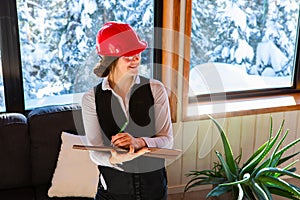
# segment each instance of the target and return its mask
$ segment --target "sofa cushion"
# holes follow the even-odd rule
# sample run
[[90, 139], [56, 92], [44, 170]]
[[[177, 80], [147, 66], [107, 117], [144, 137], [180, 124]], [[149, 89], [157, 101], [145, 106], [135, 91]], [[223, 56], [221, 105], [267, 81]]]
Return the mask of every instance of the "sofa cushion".
[[99, 171], [97, 165], [90, 160], [89, 151], [84, 151], [71, 148], [74, 144], [81, 145], [87, 145], [86, 137], [67, 133], [68, 132], [63, 132], [61, 136], [62, 143], [57, 164], [52, 180], [52, 184], [48, 192], [48, 197], [87, 197], [94, 198], [97, 191], [97, 187], [99, 176]]
[[9, 189], [25, 187], [31, 186], [31, 175], [30, 146], [30, 139], [29, 137], [27, 120], [25, 116], [21, 114], [15, 113], [7, 113], [3, 114], [0, 114], [0, 162], [1, 160], [0, 169], [0, 190], [5, 189]]
[[32, 168], [32, 182], [35, 187], [41, 186], [41, 188], [47, 187], [46, 191], [41, 191], [46, 193], [50, 186], [52, 178], [56, 165], [60, 149], [61, 141], [60, 135], [62, 131], [65, 131], [76, 134], [84, 134], [81, 112], [81, 107], [78, 105], [58, 105], [56, 106], [47, 106], [35, 109], [31, 111], [28, 115], [28, 121], [31, 138], [31, 146]]

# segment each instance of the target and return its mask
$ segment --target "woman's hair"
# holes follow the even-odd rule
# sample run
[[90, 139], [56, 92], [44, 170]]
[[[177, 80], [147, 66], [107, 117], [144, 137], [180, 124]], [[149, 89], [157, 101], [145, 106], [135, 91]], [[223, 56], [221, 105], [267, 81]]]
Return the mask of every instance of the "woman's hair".
[[93, 70], [94, 73], [99, 77], [104, 77], [108, 76], [111, 71], [112, 71], [114, 66], [115, 66], [117, 61], [119, 57], [107, 56], [103, 56], [100, 60], [96, 65]]

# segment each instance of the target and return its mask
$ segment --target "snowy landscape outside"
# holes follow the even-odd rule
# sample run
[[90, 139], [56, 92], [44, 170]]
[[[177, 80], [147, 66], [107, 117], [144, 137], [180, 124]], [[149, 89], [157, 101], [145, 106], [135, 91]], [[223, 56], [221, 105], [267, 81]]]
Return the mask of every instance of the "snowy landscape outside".
[[298, 24], [299, 12], [299, 0], [274, 0], [254, 1], [242, 0], [236, 1], [228, 0], [208, 1], [192, 0], [192, 22], [191, 45], [190, 71], [189, 82], [189, 96], [225, 92], [230, 92], [274, 88], [287, 88], [292, 86], [295, 68], [295, 60], [297, 45]]
[[99, 82], [99, 78], [93, 74], [93, 69], [99, 59], [95, 49], [95, 43], [96, 35], [100, 27], [107, 21], [120, 21], [130, 24], [138, 33], [142, 39], [147, 41], [149, 48], [144, 51], [142, 57], [142, 68], [141, 73], [149, 77], [151, 73], [153, 38], [154, 21], [153, 10], [153, 1], [143, 0], [113, 0], [76, 0], [72, 1], [58, 0], [17, 0], [17, 6], [21, 53], [25, 105], [25, 109], [29, 109], [46, 105], [71, 103], [80, 101], [80, 96]]

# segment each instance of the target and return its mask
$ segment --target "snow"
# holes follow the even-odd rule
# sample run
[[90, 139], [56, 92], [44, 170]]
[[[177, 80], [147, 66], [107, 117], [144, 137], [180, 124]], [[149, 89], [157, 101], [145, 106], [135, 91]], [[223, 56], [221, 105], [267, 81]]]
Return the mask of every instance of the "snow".
[[76, 36], [77, 41], [80, 41], [81, 39], [85, 34], [80, 26], [77, 26], [75, 30]]
[[291, 86], [291, 76], [281, 77], [267, 77], [256, 75], [248, 75], [243, 69], [242, 65], [233, 65], [222, 63], [206, 63], [197, 66], [190, 70], [189, 81], [189, 96], [194, 96], [204, 94], [218, 93], [231, 92], [245, 90], [252, 90], [268, 88], [289, 87]]
[[235, 56], [236, 62], [239, 64], [243, 62], [241, 61], [248, 59], [248, 60], [252, 60], [254, 57], [254, 52], [252, 47], [244, 40], [239, 40], [238, 45], [238, 47], [235, 52]]
[[51, 105], [55, 105], [74, 104], [81, 104], [81, 100], [84, 93], [74, 93], [72, 94], [67, 94], [54, 96], [31, 99], [30, 99], [26, 101], [26, 109], [29, 110], [38, 107]]
[[237, 4], [233, 4], [229, 3], [227, 4], [226, 13], [225, 11], [224, 15], [230, 17], [233, 22], [234, 22], [236, 26], [240, 27], [243, 30], [241, 31], [245, 31], [247, 27], [247, 17], [244, 11], [243, 11], [239, 8]]
[[277, 72], [281, 70], [281, 68], [287, 64], [288, 60], [288, 59], [276, 45], [271, 41], [265, 41], [260, 43], [259, 43], [257, 47], [257, 53], [256, 64], [257, 66], [262, 65], [271, 65], [275, 72]]
[[85, 12], [87, 12], [89, 14], [93, 14], [97, 9], [97, 4], [95, 0], [85, 0], [84, 3]]
[[151, 20], [153, 12], [153, 10], [149, 10], [151, 9], [147, 10], [146, 11], [142, 19], [143, 25], [146, 25], [146, 22]]

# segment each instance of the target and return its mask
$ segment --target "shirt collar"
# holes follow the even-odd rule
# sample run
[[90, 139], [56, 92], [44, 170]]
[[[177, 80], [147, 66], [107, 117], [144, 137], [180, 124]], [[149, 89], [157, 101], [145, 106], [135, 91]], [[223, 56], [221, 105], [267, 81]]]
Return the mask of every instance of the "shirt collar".
[[[104, 77], [106, 78], [103, 78], [102, 85], [102, 90], [112, 90], [112, 89], [109, 84], [108, 77]], [[133, 84], [131, 85], [138, 84], [140, 83], [140, 78], [137, 74], [134, 78]]]

